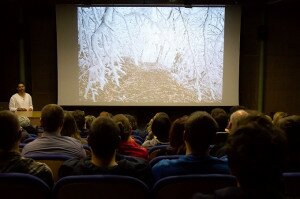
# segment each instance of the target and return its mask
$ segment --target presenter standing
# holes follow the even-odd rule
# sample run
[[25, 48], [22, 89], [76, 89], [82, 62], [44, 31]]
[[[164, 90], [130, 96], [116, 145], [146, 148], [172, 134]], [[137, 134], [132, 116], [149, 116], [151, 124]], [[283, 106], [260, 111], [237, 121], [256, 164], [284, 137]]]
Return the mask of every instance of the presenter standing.
[[17, 87], [17, 89], [18, 93], [14, 94], [10, 99], [9, 106], [10, 111], [33, 111], [32, 99], [30, 95], [29, 94], [25, 92], [25, 87], [24, 83], [19, 83]]

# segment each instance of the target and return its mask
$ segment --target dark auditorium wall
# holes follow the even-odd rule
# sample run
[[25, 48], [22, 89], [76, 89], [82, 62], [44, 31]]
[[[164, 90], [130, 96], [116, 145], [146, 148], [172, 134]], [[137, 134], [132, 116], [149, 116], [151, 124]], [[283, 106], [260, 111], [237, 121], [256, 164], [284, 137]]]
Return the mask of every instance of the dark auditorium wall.
[[[262, 110], [267, 113], [280, 110], [295, 114], [300, 114], [300, 85], [298, 81], [300, 74], [300, 67], [297, 66], [300, 61], [300, 27], [297, 15], [297, 7], [295, 2], [289, 3], [284, 3], [289, 1], [273, 1], [279, 3], [269, 4], [265, 6], [249, 4], [243, 6], [242, 11], [240, 62], [240, 104], [244, 105], [252, 109], [257, 109], [260, 107], [259, 100], [259, 68], [262, 59], [264, 67], [262, 97]], [[20, 62], [24, 64], [25, 70], [25, 77], [28, 88], [33, 97], [35, 110], [40, 110], [45, 104], [57, 102], [57, 79], [56, 46], [55, 9], [55, 5], [50, 3], [46, 4], [15, 5], [9, 3], [1, 14], [5, 28], [2, 28], [1, 37], [3, 48], [1, 46], [1, 66], [2, 76], [0, 80], [2, 87], [0, 95], [0, 102], [7, 102], [9, 98], [15, 91], [16, 83], [20, 78]], [[187, 109], [181, 108], [171, 110], [170, 107], [164, 109], [172, 113], [183, 114], [201, 108], [195, 107]], [[105, 110], [115, 112], [117, 108], [103, 107], [94, 108], [86, 107], [87, 113], [92, 113], [96, 111]], [[24, 59], [20, 59], [20, 38], [24, 38], [25, 45], [24, 50]], [[149, 112], [149, 116], [160, 107], [152, 109], [146, 108], [144, 112]], [[123, 107], [121, 112], [130, 112], [131, 107], [127, 109]], [[77, 107], [65, 107], [72, 109]], [[264, 44], [264, 48], [262, 51], [262, 44]]]

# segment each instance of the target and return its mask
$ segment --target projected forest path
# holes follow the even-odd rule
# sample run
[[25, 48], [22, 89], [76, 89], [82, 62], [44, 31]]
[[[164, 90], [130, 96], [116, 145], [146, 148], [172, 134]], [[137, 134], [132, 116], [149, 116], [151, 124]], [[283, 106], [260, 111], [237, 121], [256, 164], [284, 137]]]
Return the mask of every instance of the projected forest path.
[[[175, 102], [181, 103], [184, 102], [191, 102], [197, 100], [197, 95], [187, 90], [181, 86], [174, 80], [170, 77], [170, 73], [162, 70], [157, 69], [153, 64], [146, 64], [142, 67], [138, 67], [133, 64], [129, 63], [124, 63], [122, 68], [126, 74], [120, 80], [120, 86], [118, 87], [114, 84], [108, 84], [105, 86], [103, 91], [99, 91], [99, 99], [111, 102], [119, 102], [123, 101], [130, 102], [137, 102], [137, 103], [146, 101], [150, 103], [161, 102], [163, 101], [167, 103], [170, 102], [174, 103]], [[142, 68], [148, 68], [147, 70], [143, 70]]]

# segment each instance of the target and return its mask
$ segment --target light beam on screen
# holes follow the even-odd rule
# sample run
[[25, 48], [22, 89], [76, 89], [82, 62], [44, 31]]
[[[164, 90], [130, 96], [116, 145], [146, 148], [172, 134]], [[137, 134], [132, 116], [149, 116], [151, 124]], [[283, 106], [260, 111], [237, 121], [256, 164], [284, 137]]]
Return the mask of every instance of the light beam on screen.
[[186, 104], [217, 103], [222, 102], [223, 84], [224, 37], [225, 7], [196, 7], [190, 8], [173, 7], [77, 7], [78, 35], [78, 62], [79, 102], [100, 102], [104, 104], [117, 104], [121, 103], [138, 104], [182, 105]]

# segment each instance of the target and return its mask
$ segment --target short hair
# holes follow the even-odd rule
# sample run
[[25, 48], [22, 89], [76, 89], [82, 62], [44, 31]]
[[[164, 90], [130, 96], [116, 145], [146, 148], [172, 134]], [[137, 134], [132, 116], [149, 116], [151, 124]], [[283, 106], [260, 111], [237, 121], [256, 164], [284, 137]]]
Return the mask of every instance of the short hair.
[[12, 149], [15, 143], [19, 141], [22, 135], [20, 129], [20, 125], [17, 116], [13, 113], [9, 111], [5, 110], [4, 111], [0, 111], [0, 137], [1, 135], [0, 144], [0, 149], [8, 151]]
[[186, 142], [188, 142], [191, 148], [193, 154], [202, 154], [206, 152], [211, 144], [212, 144], [217, 132], [218, 128], [218, 126], [216, 122], [212, 117], [211, 115], [204, 111], [196, 111], [190, 115], [185, 125], [185, 131], [184, 138]]
[[84, 128], [85, 124], [85, 112], [81, 110], [76, 110], [72, 112], [72, 114], [76, 122], [77, 127], [81, 132]]
[[106, 159], [111, 158], [115, 152], [119, 144], [120, 140], [120, 132], [119, 128], [115, 122], [110, 118], [106, 117], [97, 117], [93, 122], [91, 126], [90, 133], [88, 137], [88, 143], [92, 150], [92, 152], [96, 157]]
[[273, 116], [273, 124], [276, 126], [278, 124], [279, 120], [288, 116], [288, 113], [284, 112], [276, 112]]
[[64, 119], [64, 113], [63, 109], [59, 105], [53, 104], [49, 104], [45, 106], [44, 106], [41, 112], [41, 126], [43, 127], [46, 132], [52, 132], [57, 131], [59, 127], [62, 127]]
[[125, 115], [121, 114], [116, 114], [118, 115], [113, 116], [112, 120], [117, 124], [120, 130], [121, 141], [122, 140], [127, 140], [128, 138], [131, 134], [131, 132], [132, 128], [130, 123], [128, 119]]
[[291, 153], [299, 153], [300, 151], [300, 116], [298, 115], [291, 115], [293, 116], [288, 116], [280, 119], [278, 122], [277, 126], [284, 131], [288, 141], [288, 146], [290, 154]]
[[156, 136], [158, 140], [163, 141], [168, 141], [169, 139], [169, 131], [171, 126], [171, 122], [169, 116], [164, 112], [158, 112], [154, 117], [152, 121], [151, 128], [151, 130], [155, 136]]
[[185, 124], [188, 118], [188, 116], [185, 116], [178, 118], [172, 123], [169, 134], [170, 146], [175, 149], [177, 150], [184, 144], [184, 140], [183, 136], [184, 134]]
[[136, 117], [132, 115], [129, 114], [125, 114], [125, 115], [128, 119], [130, 123], [132, 130], [136, 130], [138, 128], [137, 121]]
[[86, 129], [88, 129], [89, 130], [93, 121], [96, 117], [92, 115], [88, 115], [86, 116], [85, 117], [85, 121]]
[[228, 156], [229, 166], [233, 173], [238, 179], [241, 185], [245, 187], [262, 187], [269, 186], [271, 187], [278, 186], [284, 168], [286, 156], [286, 140], [282, 132], [278, 129], [274, 127], [272, 123], [263, 115], [249, 115], [241, 121], [239, 127], [234, 130], [229, 136], [226, 146], [226, 152]]
[[223, 132], [224, 132], [226, 127], [227, 127], [228, 123], [228, 115], [224, 109], [220, 108], [214, 108], [213, 110], [212, 108], [211, 115], [215, 120], [218, 124], [219, 129], [218, 130], [218, 131]]
[[30, 120], [27, 116], [19, 116], [18, 118], [20, 125], [20, 126], [24, 128], [25, 127], [27, 127], [31, 125]]
[[63, 126], [61, 131], [61, 135], [66, 136], [72, 137], [73, 136], [77, 134], [79, 134], [78, 128], [77, 127], [76, 122], [73, 116], [69, 111], [65, 111], [64, 117], [64, 121]]

